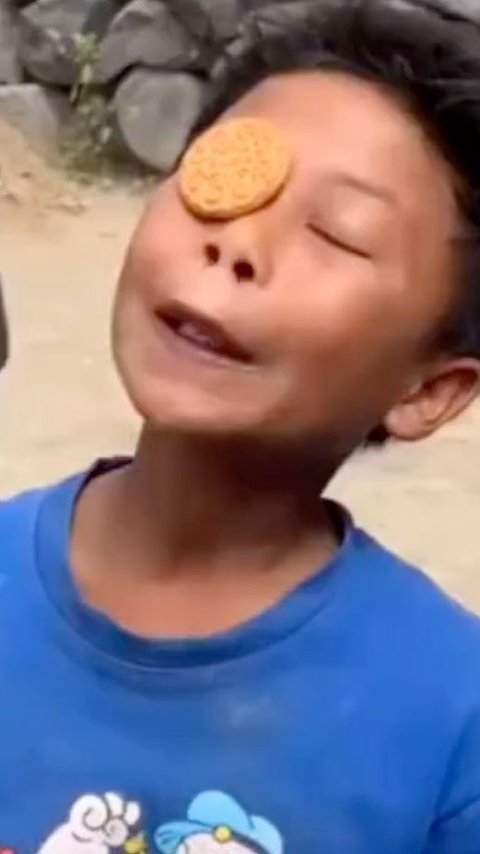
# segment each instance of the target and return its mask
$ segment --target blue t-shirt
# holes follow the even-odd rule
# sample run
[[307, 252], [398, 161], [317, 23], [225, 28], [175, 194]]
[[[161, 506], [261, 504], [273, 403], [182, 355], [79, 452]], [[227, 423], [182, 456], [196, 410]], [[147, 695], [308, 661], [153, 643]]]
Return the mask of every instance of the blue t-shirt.
[[350, 524], [340, 550], [330, 565], [290, 594], [282, 603], [237, 630], [202, 641], [147, 642], [124, 631], [80, 601], [69, 570], [69, 534], [76, 499], [86, 475], [0, 504], [0, 854], [146, 854], [419, 854], [480, 854], [480, 624], [416, 571], [408, 567]]

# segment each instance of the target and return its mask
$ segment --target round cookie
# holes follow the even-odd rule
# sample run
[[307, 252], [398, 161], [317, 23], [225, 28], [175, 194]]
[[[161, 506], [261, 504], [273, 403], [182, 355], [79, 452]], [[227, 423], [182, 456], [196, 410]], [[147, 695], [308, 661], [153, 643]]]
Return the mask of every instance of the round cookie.
[[292, 165], [292, 154], [287, 142], [275, 125], [263, 119], [251, 118], [238, 118], [218, 124], [198, 138], [184, 156], [179, 173], [179, 192], [185, 204], [195, 215], [205, 218], [220, 220], [228, 220], [253, 212], [271, 201], [283, 188], [288, 178]]

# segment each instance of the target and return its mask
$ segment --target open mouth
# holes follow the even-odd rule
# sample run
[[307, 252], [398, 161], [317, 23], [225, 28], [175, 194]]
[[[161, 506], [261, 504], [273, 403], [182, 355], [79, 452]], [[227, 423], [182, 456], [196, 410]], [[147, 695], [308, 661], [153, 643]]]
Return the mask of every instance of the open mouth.
[[176, 304], [156, 312], [157, 319], [161, 322], [164, 329], [180, 343], [189, 348], [191, 353], [220, 364], [227, 364], [247, 367], [253, 365], [253, 356], [219, 324], [184, 306]]

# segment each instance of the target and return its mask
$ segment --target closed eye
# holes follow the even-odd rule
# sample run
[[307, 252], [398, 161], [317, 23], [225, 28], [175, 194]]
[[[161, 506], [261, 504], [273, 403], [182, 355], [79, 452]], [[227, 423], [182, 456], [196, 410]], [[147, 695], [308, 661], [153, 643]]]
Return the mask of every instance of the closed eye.
[[330, 232], [314, 224], [309, 224], [308, 227], [309, 231], [330, 245], [342, 251], [366, 260], [371, 260], [373, 256], [370, 252], [350, 243], [340, 239]]

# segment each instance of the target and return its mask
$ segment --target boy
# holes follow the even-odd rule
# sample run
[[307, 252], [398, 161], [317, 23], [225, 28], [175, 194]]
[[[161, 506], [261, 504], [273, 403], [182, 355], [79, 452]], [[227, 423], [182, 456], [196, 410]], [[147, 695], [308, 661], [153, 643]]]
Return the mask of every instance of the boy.
[[[344, 510], [317, 498], [342, 462], [369, 438], [423, 439], [460, 413], [476, 396], [480, 380], [480, 155], [480, 41], [470, 24], [407, 4], [345, 2], [330, 13], [313, 4], [312, 18], [248, 43], [236, 66], [228, 70], [209, 121], [235, 144], [239, 134], [249, 141], [237, 157], [213, 135], [191, 152], [178, 173], [162, 186], [135, 233], [121, 278], [114, 316], [114, 354], [127, 391], [145, 423], [134, 460], [98, 462], [88, 473], [4, 504], [1, 511], [0, 677], [3, 690], [0, 736], [0, 844], [20, 854], [105, 854], [115, 851], [173, 854], [477, 854], [480, 850], [480, 622], [357, 528]], [[239, 171], [241, 193], [222, 171], [226, 162]], [[260, 168], [252, 181], [246, 149]], [[265, 135], [261, 144], [249, 137], [253, 125]], [[275, 186], [260, 184], [276, 168]]]

